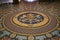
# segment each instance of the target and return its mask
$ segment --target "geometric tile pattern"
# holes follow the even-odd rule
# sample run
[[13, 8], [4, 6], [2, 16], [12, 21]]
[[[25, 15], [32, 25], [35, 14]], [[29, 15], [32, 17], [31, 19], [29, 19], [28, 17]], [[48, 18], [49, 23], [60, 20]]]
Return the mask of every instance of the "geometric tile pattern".
[[[59, 3], [55, 2], [55, 3], [41, 3], [41, 4], [37, 4], [37, 3], [34, 4], [33, 2], [32, 4], [28, 4], [28, 3], [20, 3], [19, 5], [12, 5], [12, 4], [1, 4], [1, 6], [0, 6], [0, 40], [28, 40], [29, 36], [32, 35], [34, 38], [33, 38], [34, 40], [60, 40], [60, 14], [59, 13], [60, 13], [60, 6]], [[28, 29], [25, 29], [26, 27], [24, 27], [24, 24], [22, 28], [23, 30], [21, 30], [19, 29], [20, 31], [18, 31], [18, 29], [17, 30], [15, 30], [16, 28], [14, 29], [13, 27], [15, 27], [16, 26], [17, 27], [16, 23], [15, 26], [13, 26], [9, 24], [10, 21], [7, 21], [7, 20], [10, 20], [10, 17], [12, 17], [12, 14], [14, 16], [22, 12], [26, 12], [26, 11], [34, 11], [34, 12], [39, 12], [40, 13], [41, 12], [42, 14], [47, 15], [49, 21], [51, 19], [52, 20], [52, 24], [51, 25], [49, 24], [50, 25], [50, 27], [48, 26], [48, 29], [47, 26], [46, 27], [47, 29], [44, 29], [45, 28], [45, 26], [40, 28], [39, 27], [36, 27], [37, 29], [34, 29], [34, 28], [30, 29], [29, 28], [32, 28], [28, 26], [27, 27], [29, 27]], [[8, 30], [9, 29], [12, 28], [12, 31], [16, 31], [17, 33], [14, 32], [12, 32]], [[33, 17], [32, 17], [29, 15], [30, 17], [29, 18], [31, 18], [31, 20], [32, 20]], [[55, 30], [50, 31], [51, 30], [51, 28]], [[5, 27], [8, 27], [8, 29], [6, 29]], [[47, 32], [46, 30], [50, 31], [50, 32]], [[17, 34], [22, 32], [22, 34]], [[56, 25], [59, 25], [56, 27]], [[44, 30], [41, 30], [41, 29], [44, 29]], [[35, 30], [35, 31], [32, 31], [32, 30]], [[40, 33], [43, 32], [43, 34]], [[5, 24], [5, 26], [3, 24]], [[23, 36], [22, 34], [24, 34]], [[35, 35], [36, 33], [37, 35]], [[9, 16], [10, 15], [10, 17]], [[49, 18], [49, 17], [51, 17]], [[9, 18], [7, 19], [7, 18]], [[6, 19], [4, 20], [4, 19]], [[57, 20], [59, 20], [57, 21]], [[3, 22], [4, 21], [4, 23]], [[5, 22], [7, 22], [5, 23]], [[9, 27], [11, 27], [9, 28]], [[27, 31], [27, 30], [29, 30]], [[36, 31], [36, 30], [38, 30]], [[44, 32], [44, 31], [46, 31]], [[43, 16], [43, 15], [42, 15]], [[5, 20], [6, 20], [6, 21]], [[32, 22], [32, 21], [31, 21]], [[49, 22], [48, 22], [49, 23]], [[31, 23], [30, 24], [31, 24]], [[35, 24], [36, 24], [36, 23]], [[7, 24], [8, 24], [8, 25]], [[53, 24], [53, 25], [52, 24]], [[51, 25], [52, 25], [52, 26]], [[18, 27], [19, 28], [19, 27]], [[21, 27], [20, 27], [21, 28]], [[24, 30], [24, 31], [23, 31]], [[41, 31], [40, 31], [41, 30]], [[46, 33], [45, 33], [46, 32]], [[29, 35], [28, 34], [29, 34]], [[39, 35], [38, 35], [39, 34]]]

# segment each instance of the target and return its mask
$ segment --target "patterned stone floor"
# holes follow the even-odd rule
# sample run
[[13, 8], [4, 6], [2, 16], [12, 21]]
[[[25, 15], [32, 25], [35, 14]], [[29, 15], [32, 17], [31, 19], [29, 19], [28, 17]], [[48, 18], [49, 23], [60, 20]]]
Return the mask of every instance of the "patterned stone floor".
[[[53, 20], [56, 21], [53, 19], [56, 17], [58, 19], [55, 19], [59, 21], [57, 22], [59, 25], [56, 27], [58, 28], [56, 28], [52, 31], [42, 34], [38, 35], [32, 35], [35, 37], [32, 39], [37, 40], [60, 40], [60, 7], [60, 3], [58, 2], [51, 3], [45, 2], [41, 2], [40, 4], [36, 3], [21, 3], [17, 5], [9, 4], [1, 4], [0, 7], [0, 40], [8, 40], [6, 39], [11, 40], [30, 40], [28, 39], [29, 35], [22, 35], [17, 33], [17, 34], [10, 31], [6, 29], [4, 25], [3, 26], [4, 23], [3, 22], [5, 15], [7, 17], [9, 17], [10, 14], [14, 14], [15, 15], [21, 12], [28, 11], [36, 11], [44, 13], [42, 14], [47, 14], [52, 15]], [[12, 26], [10, 25], [7, 26], [11, 26], [12, 29]], [[5, 17], [6, 20], [10, 20], [8, 19], [6, 19]], [[7, 21], [6, 26], [8, 23]], [[52, 23], [55, 24], [55, 22]], [[5, 20], [4, 22], [6, 22]], [[49, 29], [48, 27], [47, 29]], [[25, 33], [27, 33], [26, 31]], [[15, 29], [14, 28], [14, 30], [15, 30]], [[32, 30], [33, 30], [33, 29], [32, 28]], [[44, 30], [43, 29], [43, 31], [44, 31]], [[39, 31], [38, 32], [39, 34]], [[34, 33], [35, 33], [35, 32], [34, 31]], [[31, 35], [31, 34], [30, 33], [30, 35]], [[53, 17], [54, 17], [54, 18], [53, 18]]]

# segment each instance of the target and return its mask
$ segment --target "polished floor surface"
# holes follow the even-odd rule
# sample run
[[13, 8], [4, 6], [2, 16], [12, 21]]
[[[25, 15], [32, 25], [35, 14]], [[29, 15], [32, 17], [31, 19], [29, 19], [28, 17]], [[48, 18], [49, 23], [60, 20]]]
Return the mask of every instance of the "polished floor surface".
[[16, 4], [12, 5], [14, 4], [1, 4], [0, 7], [0, 40], [8, 40], [6, 39], [11, 40], [56, 40], [54, 39], [59, 40], [60, 40], [60, 3], [58, 2], [48, 3], [50, 2], [41, 2], [39, 5], [38, 2], [30, 3], [26, 2], [22, 2], [19, 4], [14, 5]]

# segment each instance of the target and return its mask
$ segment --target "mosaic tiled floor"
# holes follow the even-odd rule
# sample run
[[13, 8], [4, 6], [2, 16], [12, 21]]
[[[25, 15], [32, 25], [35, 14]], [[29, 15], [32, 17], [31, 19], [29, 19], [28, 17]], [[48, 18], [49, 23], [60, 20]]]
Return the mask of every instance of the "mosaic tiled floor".
[[0, 40], [60, 40], [60, 4], [57, 2], [51, 3], [47, 3], [43, 2], [43, 4], [41, 1], [41, 4], [35, 3], [21, 3], [17, 5], [9, 4], [4, 4], [0, 5]]

